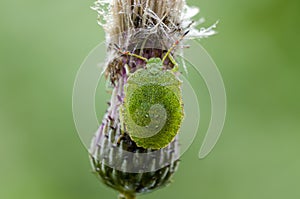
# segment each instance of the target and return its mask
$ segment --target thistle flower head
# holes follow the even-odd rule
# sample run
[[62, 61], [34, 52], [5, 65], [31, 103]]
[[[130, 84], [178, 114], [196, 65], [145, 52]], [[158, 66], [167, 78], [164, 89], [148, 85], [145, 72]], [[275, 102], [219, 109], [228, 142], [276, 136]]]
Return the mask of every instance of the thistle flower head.
[[93, 10], [97, 11], [98, 15], [98, 23], [106, 32], [108, 38], [112, 35], [117, 35], [131, 29], [152, 29], [155, 27], [163, 30], [167, 33], [179, 29], [184, 29], [189, 28], [191, 32], [187, 38], [201, 39], [215, 34], [216, 32], [214, 29], [217, 23], [207, 28], [202, 27], [201, 29], [196, 28], [205, 21], [203, 17], [195, 21], [192, 19], [200, 12], [199, 8], [188, 6], [185, 0], [135, 0], [131, 1], [127, 0], [97, 0], [92, 7]]
[[[199, 12], [199, 8], [187, 6], [185, 0], [97, 0], [92, 8], [98, 12], [98, 24], [104, 29], [106, 34], [107, 56], [105, 72], [113, 86], [113, 91], [109, 107], [101, 125], [95, 135], [92, 141], [90, 151], [91, 161], [94, 171], [106, 185], [120, 192], [126, 198], [134, 198], [135, 194], [146, 193], [156, 189], [167, 185], [175, 172], [179, 161], [179, 151], [178, 138], [176, 134], [182, 118], [183, 114], [181, 107], [181, 101], [178, 99], [178, 106], [170, 106], [172, 110], [178, 109], [173, 120], [169, 119], [169, 129], [175, 129], [172, 136], [167, 136], [169, 139], [156, 147], [155, 140], [148, 142], [142, 139], [134, 138], [141, 133], [135, 128], [135, 136], [129, 136], [128, 129], [134, 131], [135, 125], [124, 126], [121, 120], [122, 104], [125, 104], [125, 108], [130, 108], [130, 102], [126, 105], [126, 95], [130, 92], [125, 89], [128, 78], [128, 73], [133, 73], [146, 67], [146, 60], [152, 58], [158, 58], [165, 61], [163, 63], [164, 70], [175, 68], [174, 60], [170, 57], [176, 57], [176, 52], [183, 53], [183, 48], [179, 45], [175, 45], [186, 35], [185, 39], [201, 39], [212, 35], [216, 33], [214, 29], [216, 24], [208, 28], [204, 28], [196, 29], [200, 24], [204, 22], [203, 18], [197, 21], [192, 20]], [[173, 102], [177, 96], [181, 95], [179, 87], [173, 86], [169, 90], [175, 94], [174, 100], [165, 99], [165, 102]], [[129, 53], [139, 55], [134, 57], [129, 55]], [[151, 93], [157, 91], [151, 87]], [[165, 147], [159, 150], [161, 144]], [[141, 103], [132, 103], [135, 105]], [[145, 111], [139, 112], [143, 114]], [[153, 148], [147, 146], [154, 146]]]
[[[184, 39], [202, 39], [216, 34], [215, 28], [218, 22], [207, 28], [203, 27], [197, 28], [205, 21], [203, 17], [195, 21], [194, 17], [200, 12], [199, 8], [188, 6], [185, 0], [100, 0], [96, 0], [92, 9], [98, 12], [98, 23], [105, 31], [108, 50], [106, 74], [111, 77], [112, 83], [119, 78], [122, 65], [127, 64], [133, 73], [138, 68], [145, 66], [145, 63], [141, 63], [139, 59], [131, 59], [131, 63], [129, 59], [120, 59], [117, 52], [113, 46], [117, 45], [123, 50], [139, 54], [147, 58], [156, 57], [162, 57], [165, 52], [188, 30], [189, 32]], [[183, 57], [183, 49], [180, 45], [171, 53], [175, 55], [177, 51]], [[182, 60], [183, 67], [186, 71], [185, 61]], [[150, 52], [145, 51], [150, 48]], [[140, 49], [144, 50], [142, 53]]]

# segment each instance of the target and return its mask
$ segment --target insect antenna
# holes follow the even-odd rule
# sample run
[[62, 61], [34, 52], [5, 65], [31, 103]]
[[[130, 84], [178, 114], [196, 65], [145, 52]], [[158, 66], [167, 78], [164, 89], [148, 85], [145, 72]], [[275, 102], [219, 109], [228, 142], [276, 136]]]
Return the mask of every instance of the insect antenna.
[[139, 55], [132, 53], [128, 51], [124, 51], [116, 44], [114, 44], [116, 50], [123, 55], [128, 55], [134, 57], [135, 57], [142, 60], [146, 62], [148, 61], [148, 59]]
[[172, 61], [175, 66], [176, 64], [174, 59], [171, 55], [171, 53], [175, 48], [175, 47], [179, 46], [178, 45], [184, 38], [189, 32], [189, 30], [187, 31], [176, 41], [175, 42], [172, 46], [167, 52], [163, 58], [162, 61], [164, 64], [164, 60], [165, 61], [167, 57], [169, 57], [171, 61]]

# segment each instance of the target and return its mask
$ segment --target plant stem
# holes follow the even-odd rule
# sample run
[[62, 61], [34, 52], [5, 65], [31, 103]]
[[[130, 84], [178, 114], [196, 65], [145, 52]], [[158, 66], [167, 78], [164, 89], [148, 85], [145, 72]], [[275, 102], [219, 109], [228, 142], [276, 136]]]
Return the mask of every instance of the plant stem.
[[129, 193], [120, 193], [119, 198], [120, 199], [136, 199], [136, 198], [135, 194]]

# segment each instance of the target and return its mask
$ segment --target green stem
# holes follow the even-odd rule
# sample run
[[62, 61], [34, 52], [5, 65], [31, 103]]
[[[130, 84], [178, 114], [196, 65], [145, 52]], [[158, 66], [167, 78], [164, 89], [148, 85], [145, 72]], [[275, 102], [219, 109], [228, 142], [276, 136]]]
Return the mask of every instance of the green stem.
[[136, 198], [135, 194], [129, 193], [120, 193], [119, 195], [119, 199], [136, 199]]

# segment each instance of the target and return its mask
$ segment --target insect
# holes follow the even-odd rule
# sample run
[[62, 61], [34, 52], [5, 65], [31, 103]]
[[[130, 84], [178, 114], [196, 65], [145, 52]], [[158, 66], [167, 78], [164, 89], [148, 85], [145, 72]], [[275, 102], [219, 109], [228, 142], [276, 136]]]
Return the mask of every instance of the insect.
[[[160, 149], [165, 147], [174, 140], [175, 136], [178, 134], [184, 115], [181, 88], [182, 81], [174, 74], [178, 69], [178, 65], [170, 53], [178, 44], [180, 40], [178, 40], [167, 52], [163, 59], [155, 58], [147, 59], [138, 55], [127, 52], [122, 52], [124, 54], [136, 57], [145, 61], [146, 63], [146, 68], [139, 69], [133, 73], [130, 74], [124, 87], [124, 92], [125, 96], [120, 111], [120, 119], [123, 127], [129, 135], [132, 140], [136, 143], [138, 147], [142, 147], [148, 149]], [[163, 64], [167, 56], [175, 66], [172, 70], [164, 70]], [[181, 39], [187, 34], [186, 32]]]

